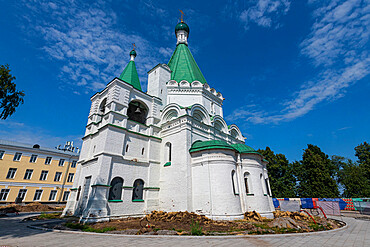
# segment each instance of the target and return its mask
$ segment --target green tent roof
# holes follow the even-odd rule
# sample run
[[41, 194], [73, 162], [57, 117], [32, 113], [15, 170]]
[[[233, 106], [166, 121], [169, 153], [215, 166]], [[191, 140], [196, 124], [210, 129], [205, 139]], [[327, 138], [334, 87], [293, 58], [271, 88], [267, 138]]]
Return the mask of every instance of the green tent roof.
[[196, 80], [201, 82], [202, 84], [207, 83], [203, 75], [193, 57], [187, 45], [183, 44], [178, 44], [168, 64], [172, 72], [171, 77], [172, 80], [176, 80], [178, 83], [182, 80], [186, 80], [190, 83]]
[[121, 74], [119, 78], [120, 79], [130, 84], [135, 88], [141, 91], [142, 91], [141, 86], [136, 68], [135, 63], [134, 61], [130, 61], [127, 65], [126, 67]]

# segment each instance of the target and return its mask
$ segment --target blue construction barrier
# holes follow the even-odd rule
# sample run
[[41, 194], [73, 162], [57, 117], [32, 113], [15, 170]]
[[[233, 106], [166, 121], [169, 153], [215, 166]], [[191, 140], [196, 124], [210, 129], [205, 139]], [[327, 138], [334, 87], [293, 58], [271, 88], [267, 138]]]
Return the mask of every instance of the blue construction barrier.
[[273, 200], [273, 204], [275, 208], [278, 208], [280, 206], [279, 202], [276, 198], [272, 198]]
[[312, 198], [300, 198], [301, 200], [301, 208], [304, 209], [310, 209], [314, 208], [314, 206]]
[[347, 204], [343, 199], [339, 198], [319, 198], [319, 201], [335, 201], [339, 202], [339, 204], [340, 210], [344, 210], [347, 205]]

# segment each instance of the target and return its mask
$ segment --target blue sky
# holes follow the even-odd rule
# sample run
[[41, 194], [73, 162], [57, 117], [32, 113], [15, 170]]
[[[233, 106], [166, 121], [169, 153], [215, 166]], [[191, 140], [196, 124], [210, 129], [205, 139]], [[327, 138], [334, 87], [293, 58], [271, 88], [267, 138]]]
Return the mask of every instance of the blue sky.
[[224, 116], [228, 123], [236, 123], [248, 139], [246, 143], [256, 149], [268, 146], [274, 151], [285, 154], [291, 161], [300, 159], [304, 148], [309, 144], [316, 144], [329, 155], [335, 154], [354, 159], [354, 147], [364, 141], [369, 141], [370, 133], [369, 95], [370, 91], [369, 73], [370, 69], [369, 43], [370, 0], [325, 1], [313, 0], [303, 1], [279, 0], [227, 1], [152, 1], [148, 0], [126, 1], [98, 1], [61, 0], [53, 2], [38, 0], [28, 0], [10, 1], [0, 0], [0, 24], [2, 28], [0, 43], [0, 64], [9, 64], [16, 79], [17, 87], [26, 92], [25, 103], [7, 120], [0, 120], [0, 138], [53, 147], [72, 139], [80, 146], [90, 107], [90, 96], [99, 91], [114, 77], [118, 77], [128, 62], [132, 43], [136, 43], [138, 56], [135, 60], [142, 86], [146, 90], [147, 77], [146, 72], [159, 63], [167, 63], [176, 45], [174, 28], [179, 19], [179, 8], [184, 11], [186, 21], [190, 28], [189, 47], [208, 83], [224, 95]]

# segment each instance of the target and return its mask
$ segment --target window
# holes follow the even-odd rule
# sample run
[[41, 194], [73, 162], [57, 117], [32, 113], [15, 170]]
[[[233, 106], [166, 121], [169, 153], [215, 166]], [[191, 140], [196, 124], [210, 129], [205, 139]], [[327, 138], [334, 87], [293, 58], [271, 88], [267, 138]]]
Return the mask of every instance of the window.
[[142, 148], [142, 150], [141, 154], [144, 155], [144, 148]]
[[269, 188], [269, 185], [268, 178], [265, 179], [266, 190], [268, 195], [271, 196]]
[[239, 195], [239, 189], [238, 185], [237, 178], [235, 170], [232, 170], [231, 176], [232, 182], [233, 191], [234, 195]]
[[133, 191], [132, 201], [143, 201], [143, 188], [144, 184], [143, 180], [139, 179], [137, 179], [136, 181], [135, 179]]
[[62, 173], [63, 172], [56, 172], [55, 174], [54, 181], [56, 182], [60, 181]]
[[264, 181], [262, 173], [260, 175], [261, 186], [262, 190], [262, 194], [266, 195]]
[[3, 159], [5, 152], [6, 151], [0, 150], [0, 160]]
[[125, 151], [127, 154], [128, 151], [129, 145], [127, 143]]
[[55, 201], [57, 193], [57, 190], [52, 190], [50, 193], [49, 197], [49, 201]]
[[27, 169], [24, 176], [24, 179], [28, 180], [31, 179], [33, 173], [33, 169]]
[[52, 158], [53, 157], [46, 157], [45, 162], [46, 166], [47, 165], [51, 164]]
[[10, 189], [1, 189], [0, 194], [0, 201], [6, 201], [8, 195], [10, 191]]
[[166, 151], [167, 155], [165, 156], [168, 156], [164, 158], [167, 159], [168, 162], [171, 162], [172, 154], [172, 144], [170, 143], [166, 143]]
[[20, 202], [24, 200], [27, 190], [28, 189], [20, 189], [17, 197]]
[[32, 154], [30, 158], [30, 161], [28, 162], [35, 163], [37, 159], [37, 155]]
[[36, 190], [34, 196], [33, 200], [35, 201], [39, 201], [41, 198], [43, 191], [44, 190]]
[[23, 153], [16, 152], [14, 156], [13, 161], [20, 161], [22, 154]]
[[68, 176], [67, 182], [73, 182], [74, 173], [69, 173]]
[[63, 195], [63, 197], [62, 201], [67, 201], [69, 197], [70, 192], [69, 191], [65, 191]]
[[46, 180], [47, 179], [48, 171], [43, 170], [41, 173], [40, 178], [40, 180]]
[[77, 161], [75, 160], [73, 160], [71, 166], [71, 168], [75, 168], [77, 163]]
[[115, 177], [111, 182], [110, 184], [111, 186], [109, 192], [108, 200], [121, 200], [122, 190], [123, 183], [123, 179], [119, 177]]
[[246, 192], [247, 195], [250, 194], [250, 187], [248, 183], [249, 181], [248, 182], [249, 174], [247, 171], [244, 175], [244, 180]]
[[65, 159], [60, 159], [59, 162], [58, 166], [64, 166]]
[[9, 168], [7, 175], [7, 177], [5, 178], [10, 179], [14, 179], [17, 169], [18, 168]]
[[101, 103], [99, 107], [99, 114], [104, 114], [105, 113], [105, 109], [107, 100], [108, 99], [104, 98]]

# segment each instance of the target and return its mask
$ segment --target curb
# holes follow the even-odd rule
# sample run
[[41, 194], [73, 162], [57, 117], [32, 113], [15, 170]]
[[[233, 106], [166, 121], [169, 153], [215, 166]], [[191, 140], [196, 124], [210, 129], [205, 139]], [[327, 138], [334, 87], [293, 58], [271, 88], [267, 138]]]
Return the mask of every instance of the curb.
[[87, 232], [79, 231], [63, 230], [51, 229], [43, 227], [39, 227], [36, 225], [31, 225], [27, 226], [28, 228], [46, 231], [55, 232], [65, 233], [80, 234], [90, 235], [107, 236], [125, 237], [142, 238], [197, 238], [203, 238], [201, 239], [208, 238], [224, 238], [222, 239], [229, 238], [254, 238], [277, 237], [289, 237], [294, 236], [311, 235], [315, 235], [334, 232], [343, 230], [348, 228], [348, 223], [344, 221], [338, 220], [345, 223], [343, 227], [331, 230], [323, 231], [312, 232], [302, 233], [296, 233], [274, 234], [249, 235], [239, 235], [207, 236], [184, 236], [176, 235], [178, 236], [170, 235], [133, 235], [117, 234], [103, 233]]

